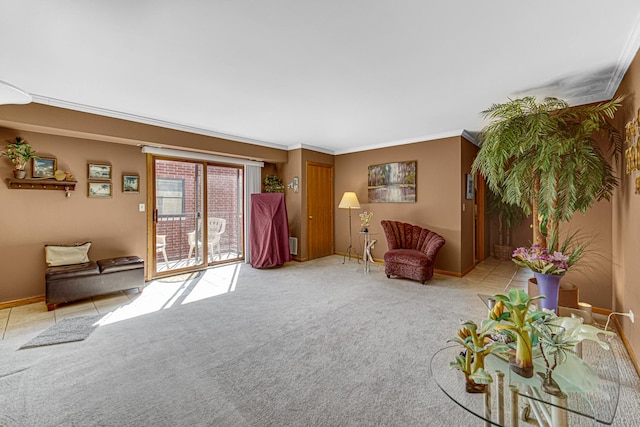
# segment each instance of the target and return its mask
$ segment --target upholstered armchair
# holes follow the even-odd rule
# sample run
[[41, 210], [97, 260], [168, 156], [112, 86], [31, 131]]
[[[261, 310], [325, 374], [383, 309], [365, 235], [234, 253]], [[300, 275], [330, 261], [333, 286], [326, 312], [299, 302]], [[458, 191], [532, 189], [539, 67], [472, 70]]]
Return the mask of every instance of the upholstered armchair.
[[385, 272], [388, 278], [394, 275], [419, 281], [423, 284], [433, 276], [434, 266], [437, 254], [445, 243], [445, 239], [436, 233], [425, 228], [410, 224], [397, 221], [382, 220], [381, 224], [388, 242], [388, 251], [384, 254]]

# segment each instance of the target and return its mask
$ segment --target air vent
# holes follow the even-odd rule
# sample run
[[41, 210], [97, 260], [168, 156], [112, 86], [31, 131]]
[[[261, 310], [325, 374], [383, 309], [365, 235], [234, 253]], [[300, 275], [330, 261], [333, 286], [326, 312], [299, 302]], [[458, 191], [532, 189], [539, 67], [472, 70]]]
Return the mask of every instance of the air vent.
[[293, 255], [298, 255], [298, 241], [297, 237], [289, 237], [290, 254]]

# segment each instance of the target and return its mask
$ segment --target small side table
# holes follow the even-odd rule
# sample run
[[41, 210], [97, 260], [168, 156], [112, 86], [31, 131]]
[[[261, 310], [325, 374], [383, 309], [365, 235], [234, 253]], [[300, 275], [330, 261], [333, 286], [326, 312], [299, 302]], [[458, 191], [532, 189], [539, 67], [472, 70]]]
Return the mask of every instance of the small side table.
[[364, 241], [363, 259], [364, 263], [364, 272], [369, 274], [370, 270], [370, 264], [375, 262], [371, 254], [371, 249], [374, 247], [377, 240], [371, 238], [371, 236], [379, 234], [378, 233], [364, 232], [362, 231], [357, 233], [364, 236]]

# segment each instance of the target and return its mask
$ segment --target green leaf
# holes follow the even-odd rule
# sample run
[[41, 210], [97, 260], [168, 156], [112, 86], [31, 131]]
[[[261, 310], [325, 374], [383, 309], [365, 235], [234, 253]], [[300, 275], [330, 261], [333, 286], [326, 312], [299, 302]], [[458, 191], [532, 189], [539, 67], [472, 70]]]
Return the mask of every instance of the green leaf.
[[[549, 221], [549, 229], [557, 231], [559, 222], [569, 221], [576, 212], [584, 212], [599, 200], [610, 199], [618, 183], [610, 162], [619, 158], [622, 152], [623, 140], [616, 128], [608, 122], [622, 104], [623, 96], [605, 102], [583, 106], [571, 107], [564, 100], [548, 97], [539, 102], [535, 97], [526, 97], [492, 105], [480, 114], [490, 122], [480, 133], [481, 147], [473, 163], [472, 171], [481, 173], [485, 178], [490, 189], [501, 196], [502, 201], [522, 208], [529, 215], [535, 203]], [[601, 135], [606, 136], [607, 146], [602, 151], [599, 140]], [[540, 189], [535, 188], [536, 183], [540, 183]]]
[[491, 376], [486, 370], [482, 368], [478, 368], [475, 372], [469, 375], [469, 379], [470, 377], [475, 383], [480, 384], [489, 384], [493, 381]]

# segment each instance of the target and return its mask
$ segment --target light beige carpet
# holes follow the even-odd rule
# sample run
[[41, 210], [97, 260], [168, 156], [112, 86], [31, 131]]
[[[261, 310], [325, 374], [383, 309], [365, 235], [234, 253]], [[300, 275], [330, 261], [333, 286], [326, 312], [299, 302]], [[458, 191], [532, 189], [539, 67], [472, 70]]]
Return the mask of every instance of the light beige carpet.
[[[152, 313], [99, 327], [86, 341], [17, 351], [16, 347], [0, 344], [0, 426], [392, 426], [481, 425], [481, 421], [454, 404], [434, 383], [429, 374], [429, 360], [457, 330], [460, 319], [482, 319], [487, 309], [477, 295], [501, 292], [505, 283], [493, 280], [484, 282], [478, 272], [466, 280], [438, 275], [425, 286], [406, 280], [386, 278], [378, 264], [368, 276], [354, 260], [343, 265], [342, 257], [334, 256], [304, 263], [288, 263], [280, 269], [257, 270], [242, 264], [231, 292], [189, 303], [187, 297], [215, 273], [215, 268], [187, 283], [173, 299], [176, 303]], [[635, 425], [639, 408], [638, 379], [624, 359], [620, 363], [623, 381], [615, 426]]]

